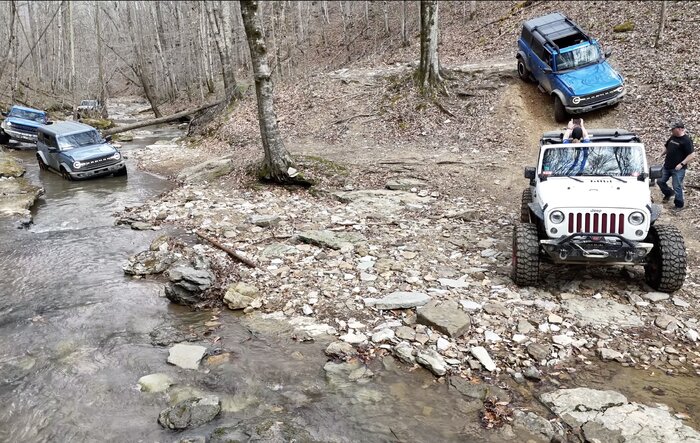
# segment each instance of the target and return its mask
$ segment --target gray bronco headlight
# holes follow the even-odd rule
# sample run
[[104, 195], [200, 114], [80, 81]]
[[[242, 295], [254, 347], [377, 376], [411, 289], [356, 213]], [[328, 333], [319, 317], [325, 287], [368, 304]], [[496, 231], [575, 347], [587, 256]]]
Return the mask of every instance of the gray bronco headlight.
[[110, 159], [117, 160], [121, 159], [121, 154], [118, 152], [117, 152], [111, 156]]
[[565, 217], [564, 216], [563, 212], [557, 210], [550, 213], [549, 218], [550, 221], [555, 224], [559, 224], [563, 222]]
[[79, 169], [84, 165], [79, 161], [77, 161], [73, 163], [73, 168], [78, 169]]
[[643, 213], [638, 211], [634, 211], [636, 212], [631, 213], [628, 218], [629, 223], [636, 226], [640, 225], [645, 221], [645, 217]]

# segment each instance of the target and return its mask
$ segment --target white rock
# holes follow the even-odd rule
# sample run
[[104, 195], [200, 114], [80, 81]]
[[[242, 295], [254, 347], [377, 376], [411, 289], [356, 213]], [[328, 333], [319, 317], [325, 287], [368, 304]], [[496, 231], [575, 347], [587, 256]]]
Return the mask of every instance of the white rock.
[[526, 335], [520, 334], [515, 334], [512, 336], [512, 340], [517, 343], [520, 344], [521, 344], [528, 340], [528, 338]]
[[498, 342], [502, 341], [501, 337], [499, 335], [492, 331], [485, 331], [484, 335], [485, 337], [485, 341], [488, 342]]
[[389, 341], [395, 337], [395, 332], [391, 329], [387, 328], [379, 331], [373, 334], [371, 338], [373, 342], [378, 343]]
[[550, 330], [553, 332], [559, 332], [561, 329], [558, 325], [552, 324], [550, 326]]
[[700, 338], [698, 333], [696, 330], [690, 329], [685, 334], [688, 339], [694, 342], [695, 342]]
[[568, 346], [572, 344], [573, 343], [573, 339], [565, 334], [560, 334], [562, 335], [556, 335], [551, 338], [553, 342], [562, 346]]
[[648, 292], [650, 293], [641, 294], [641, 297], [651, 302], [656, 302], [666, 300], [670, 298], [670, 296], [668, 293], [658, 292]]
[[492, 372], [496, 370], [496, 365], [489, 355], [487, 351], [484, 347], [477, 346], [470, 349], [470, 353], [484, 366], [486, 370]]
[[563, 321], [562, 317], [559, 316], [555, 314], [550, 314], [548, 317], [548, 322], [551, 324], [561, 324]]
[[355, 329], [363, 329], [367, 326], [366, 325], [360, 322], [353, 319], [350, 319], [347, 324], [348, 328]]
[[377, 279], [377, 275], [376, 275], [363, 272], [360, 275], [360, 280], [363, 281], [374, 281]]
[[366, 341], [368, 337], [361, 333], [353, 334], [355, 333], [349, 333], [339, 337], [339, 339], [348, 343], [353, 344], [360, 344]]
[[145, 392], [160, 392], [164, 391], [174, 383], [173, 379], [169, 375], [158, 373], [142, 376], [138, 381], [138, 384], [141, 390]]
[[549, 332], [550, 328], [548, 323], [543, 323], [538, 326], [539, 331], [544, 332]]
[[442, 337], [438, 337], [436, 345], [436, 349], [441, 352], [445, 351], [451, 347], [451, 343], [447, 340]]
[[199, 363], [208, 349], [203, 346], [178, 343], [169, 349], [169, 355], [166, 362], [185, 369], [198, 369]]
[[460, 302], [459, 302], [464, 310], [471, 311], [477, 311], [482, 309], [482, 305], [473, 301], [469, 300], [460, 300]]
[[441, 285], [453, 288], [465, 288], [470, 286], [470, 283], [460, 280], [444, 278], [442, 278], [438, 279], [438, 281]]
[[690, 306], [690, 304], [684, 300], [678, 297], [673, 297], [673, 299], [672, 300], [675, 306], [686, 308]]
[[310, 305], [306, 304], [304, 304], [302, 308], [302, 311], [304, 315], [312, 315], [314, 311], [313, 310]]

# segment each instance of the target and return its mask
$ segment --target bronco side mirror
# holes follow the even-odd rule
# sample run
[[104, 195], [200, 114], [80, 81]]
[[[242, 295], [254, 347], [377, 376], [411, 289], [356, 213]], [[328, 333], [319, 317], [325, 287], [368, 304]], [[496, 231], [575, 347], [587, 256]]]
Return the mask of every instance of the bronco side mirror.
[[107, 135], [105, 138], [106, 143], [107, 142], [111, 142], [112, 141], [112, 137], [111, 135]]
[[610, 50], [604, 53], [604, 57], [607, 59], [607, 58], [611, 57], [611, 56], [613, 52], [614, 51]]
[[543, 72], [546, 74], [551, 74], [553, 72], [551, 68], [549, 67], [545, 67], [544, 69], [543, 67]]
[[535, 173], [535, 167], [527, 166], [529, 167], [525, 167], [524, 172], [524, 178], [530, 179], [534, 179], [536, 174]]
[[1, 114], [2, 116], [7, 117], [8, 115], [8, 113], [4, 111], [2, 111]]
[[652, 179], [657, 179], [662, 177], [662, 166], [658, 165], [654, 165], [656, 166], [651, 166], [649, 170], [649, 178]]

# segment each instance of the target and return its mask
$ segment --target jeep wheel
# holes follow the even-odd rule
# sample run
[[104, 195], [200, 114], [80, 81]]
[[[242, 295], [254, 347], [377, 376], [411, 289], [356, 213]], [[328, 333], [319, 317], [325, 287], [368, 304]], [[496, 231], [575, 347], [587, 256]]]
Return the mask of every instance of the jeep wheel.
[[114, 172], [113, 176], [117, 177], [120, 176], [127, 176], [128, 173], [127, 168], [125, 165], [124, 167], [123, 167], [115, 172]]
[[654, 245], [647, 258], [647, 263], [645, 267], [645, 278], [650, 287], [662, 292], [673, 292], [681, 288], [685, 280], [687, 259], [684, 241], [679, 230], [673, 226], [655, 225], [650, 228], [646, 241]]
[[36, 155], [37, 159], [40, 170], [44, 171], [48, 170], [48, 166], [42, 159], [40, 155]]
[[539, 244], [537, 228], [535, 224], [529, 223], [523, 223], [515, 226], [513, 233], [512, 270], [512, 278], [515, 283], [520, 286], [532, 286], [537, 284], [539, 279], [539, 268], [540, 264], [539, 253]]
[[0, 144], [5, 144], [9, 143], [10, 139], [10, 138], [1, 128], [0, 131]]
[[72, 181], [72, 177], [71, 176], [65, 168], [61, 167], [60, 171], [61, 173], [62, 178], [68, 181]]
[[555, 121], [561, 123], [566, 122], [568, 118], [568, 114], [559, 96], [554, 95], [554, 115]]
[[532, 202], [532, 189], [529, 187], [523, 190], [521, 202], [521, 212], [520, 221], [523, 223], [531, 223], [531, 216], [530, 209], [528, 205]]
[[525, 65], [524, 60], [523, 62], [522, 58], [518, 57], [517, 62], [517, 71], [520, 78], [522, 80], [525, 82], [531, 82], [531, 76], [530, 72]]

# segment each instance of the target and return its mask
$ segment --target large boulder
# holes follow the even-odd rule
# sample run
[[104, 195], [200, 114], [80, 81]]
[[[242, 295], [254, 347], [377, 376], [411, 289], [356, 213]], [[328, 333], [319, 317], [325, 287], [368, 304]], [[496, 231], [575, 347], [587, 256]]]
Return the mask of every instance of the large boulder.
[[1, 152], [0, 153], [0, 178], [4, 177], [13, 178], [17, 178], [23, 176], [26, 170], [20, 161]]
[[171, 407], [165, 409], [159, 414], [158, 423], [163, 427], [174, 430], [183, 430], [197, 427], [209, 422], [215, 418], [221, 410], [221, 403], [218, 397], [211, 395], [182, 401]]
[[183, 169], [181, 173], [177, 175], [178, 180], [188, 183], [192, 183], [211, 182], [232, 172], [234, 164], [230, 156], [209, 160], [200, 164]]
[[215, 276], [208, 267], [204, 265], [199, 265], [202, 267], [196, 268], [188, 264], [180, 264], [170, 268], [167, 273], [170, 281], [165, 288], [165, 294], [168, 299], [175, 303], [188, 306], [196, 305], [208, 301], [205, 291], [206, 291], [215, 283]]
[[129, 258], [127, 262], [123, 267], [124, 273], [132, 275], [145, 275], [163, 273], [175, 260], [174, 256], [169, 252], [146, 250], [148, 251], [143, 251]]
[[461, 309], [456, 302], [452, 301], [441, 303], [431, 302], [422, 307], [417, 309], [417, 319], [418, 323], [432, 327], [436, 330], [453, 338], [460, 337], [470, 330], [471, 323], [469, 315]]
[[253, 286], [242, 282], [239, 282], [229, 287], [224, 297], [224, 302], [230, 309], [235, 310], [246, 309], [259, 295], [258, 289]]

